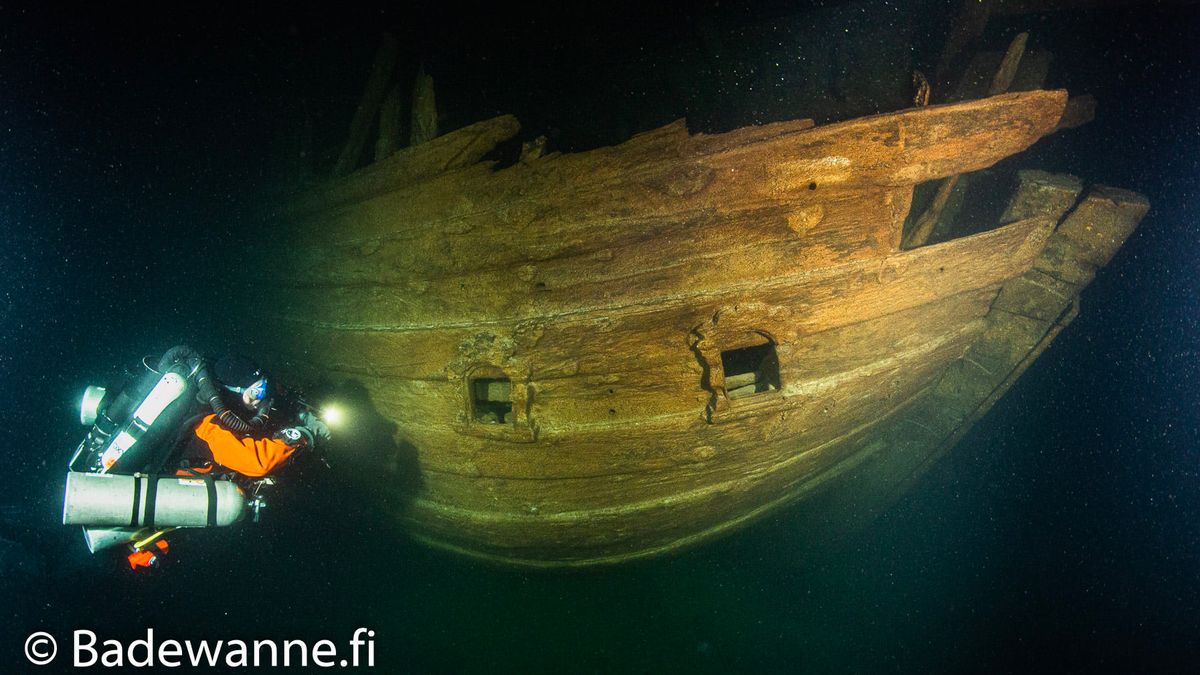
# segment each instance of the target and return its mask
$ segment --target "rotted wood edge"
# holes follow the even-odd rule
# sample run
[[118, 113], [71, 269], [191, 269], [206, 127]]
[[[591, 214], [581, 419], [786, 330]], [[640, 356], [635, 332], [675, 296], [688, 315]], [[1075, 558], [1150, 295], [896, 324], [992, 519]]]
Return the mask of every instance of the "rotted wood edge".
[[292, 197], [283, 204], [278, 213], [271, 215], [289, 219], [300, 218], [317, 212], [363, 201], [383, 193], [441, 173], [476, 164], [499, 144], [516, 136], [521, 126], [513, 115], [504, 115], [479, 122], [420, 144], [396, 151], [386, 158], [348, 175], [332, 179], [306, 190], [302, 195]]
[[1108, 263], [1148, 210], [1149, 202], [1137, 193], [1097, 185], [1075, 204], [1083, 186], [1076, 177], [1023, 170], [1019, 187], [1003, 219], [1065, 213], [1031, 270], [1005, 283], [985, 319], [990, 325], [959, 361], [950, 365], [927, 395], [900, 421], [907, 428], [894, 431], [891, 451], [875, 456], [888, 458], [857, 478], [879, 488], [882, 497], [865, 510], [860, 504], [846, 505], [858, 511], [853, 517], [860, 521], [874, 517], [903, 497], [942, 456], [949, 452], [992, 407], [1079, 313], [1081, 292], [1091, 282], [1099, 268]]
[[[573, 560], [531, 560], [493, 554], [410, 532], [410, 536], [429, 546], [497, 563], [542, 568], [571, 568], [622, 563], [689, 548], [727, 532], [745, 526], [780, 507], [804, 498], [805, 510], [797, 517], [825, 524], [836, 522], [836, 530], [843, 534], [852, 523], [866, 522], [899, 499], [982, 418], [1079, 313], [1079, 296], [1100, 266], [1107, 263], [1135, 228], [1150, 206], [1142, 195], [1099, 185], [1076, 203], [1083, 186], [1075, 177], [1022, 171], [1020, 184], [1004, 220], [1041, 215], [1061, 219], [1058, 226], [1031, 270], [1003, 284], [985, 320], [990, 324], [981, 337], [931, 385], [900, 405], [869, 432], [879, 438], [828, 469], [754, 509], [672, 542], [624, 554]], [[809, 499], [819, 494], [827, 499], [819, 503]]]
[[[433, 536], [427, 536], [416, 530], [406, 529], [408, 536], [429, 547], [497, 564], [545, 569], [565, 569], [615, 565], [651, 558], [696, 547], [717, 537], [744, 527], [781, 508], [820, 490], [857, 467], [886, 446], [882, 443], [865, 442], [862, 450], [850, 453], [848, 457], [817, 474], [804, 480], [782, 494], [751, 509], [699, 531], [673, 539], [668, 543], [649, 546], [630, 552], [585, 558], [563, 559], [526, 558], [499, 554], [459, 545]], [[806, 452], [815, 451], [826, 445], [853, 442], [879, 424], [886, 424], [922, 398], [920, 392], [900, 404], [883, 420], [865, 425]], [[720, 491], [720, 486], [708, 486], [696, 494], [709, 495]], [[799, 459], [802, 453], [784, 461], [789, 462]], [[642, 505], [617, 507], [621, 509], [637, 508]]]

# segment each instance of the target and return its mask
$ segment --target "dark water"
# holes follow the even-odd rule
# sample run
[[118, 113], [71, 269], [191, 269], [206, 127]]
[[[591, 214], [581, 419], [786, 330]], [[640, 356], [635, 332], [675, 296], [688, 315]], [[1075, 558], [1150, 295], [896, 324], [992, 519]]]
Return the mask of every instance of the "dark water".
[[182, 341], [215, 351], [236, 328], [226, 318], [273, 263], [268, 258], [232, 274], [216, 262], [269, 236], [249, 217], [287, 168], [286, 149], [301, 106], [311, 111], [316, 168], [327, 168], [345, 132], [381, 28], [395, 28], [413, 69], [422, 58], [436, 80], [444, 130], [508, 111], [559, 150], [595, 148], [686, 115], [698, 131], [804, 116], [825, 120], [902, 107], [910, 66], [932, 73], [955, 2], [710, 3], [652, 9], [610, 4], [569, 15], [500, 8], [467, 20], [447, 8], [334, 10], [235, 16], [228, 11], [154, 12], [0, 7], [0, 451], [8, 462], [0, 502], [0, 665], [23, 673], [22, 642], [35, 629], [64, 638], [76, 627], [129, 641], [147, 629], [174, 638], [325, 638], [344, 643], [357, 626], [373, 628], [382, 672], [739, 672], [1190, 671], [1200, 652], [1200, 369], [1200, 221], [1199, 8], [1173, 3], [995, 18], [983, 46], [1002, 46], [1018, 30], [1031, 30], [1031, 46], [1055, 52], [1048, 85], [1098, 97], [1096, 122], [1043, 140], [1017, 162], [1146, 193], [1154, 207], [1133, 237], [1085, 293], [1082, 314], [960, 445], [908, 497], [866, 529], [816, 555], [784, 511], [734, 536], [692, 552], [626, 567], [568, 574], [516, 571], [468, 562], [397, 540], [338, 475], [303, 466], [262, 527], [178, 539], [173, 567], [141, 577], [87, 554], [76, 533], [57, 525], [64, 459], [80, 435], [73, 406], [83, 385], [135, 357]]

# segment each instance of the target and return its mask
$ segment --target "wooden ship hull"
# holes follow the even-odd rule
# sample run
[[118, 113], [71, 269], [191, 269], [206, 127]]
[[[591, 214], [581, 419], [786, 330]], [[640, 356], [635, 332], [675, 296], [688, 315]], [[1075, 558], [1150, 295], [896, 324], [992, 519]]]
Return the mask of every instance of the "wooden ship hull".
[[1075, 178], [1026, 172], [999, 226], [978, 233], [909, 249], [900, 242], [916, 184], [991, 166], [1055, 129], [1068, 98], [1062, 91], [1035, 91], [899, 112], [822, 126], [803, 119], [713, 135], [689, 134], [682, 122], [640, 135], [618, 146], [569, 155], [528, 156], [504, 168], [481, 158], [518, 129], [511, 116], [480, 123], [413, 147], [293, 200], [279, 216], [278, 243], [288, 271], [263, 293], [263, 327], [288, 367], [357, 394], [358, 415], [372, 415], [375, 438], [342, 439], [361, 482], [413, 536], [437, 546], [498, 561], [547, 567], [628, 561], [707, 540], [781, 506], [834, 486], [840, 504], [817, 517], [842, 522], [879, 509], [962, 434], [1073, 316], [1080, 291], [1131, 231], [1147, 207], [1138, 194], [1098, 187], [1081, 200]]

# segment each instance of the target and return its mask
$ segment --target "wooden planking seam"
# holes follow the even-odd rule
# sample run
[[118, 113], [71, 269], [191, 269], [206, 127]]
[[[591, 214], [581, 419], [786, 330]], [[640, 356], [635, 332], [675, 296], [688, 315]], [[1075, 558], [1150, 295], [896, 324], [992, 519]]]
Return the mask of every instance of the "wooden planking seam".
[[[484, 512], [456, 507], [427, 498], [420, 498], [416, 500], [446, 511], [460, 511], [499, 520], [519, 520], [530, 517], [568, 522], [578, 520], [581, 514], [591, 518], [613, 517], [695, 499], [702, 499], [705, 495], [729, 489], [740, 484], [755, 483], [749, 476], [740, 476], [733, 479], [711, 484], [683, 493], [615, 506], [582, 510], [531, 514], [515, 512]], [[920, 397], [924, 390], [920, 390], [895, 406], [884, 416], [868, 420], [831, 439], [785, 457], [773, 465], [756, 470], [760, 476], [773, 475], [797, 463], [811, 459], [852, 438], [863, 436], [874, 427], [890, 419]], [[532, 484], [563, 479], [551, 479], [505, 478], [511, 481], [526, 481]], [[606, 475], [580, 477], [584, 479], [607, 477]]]
[[[968, 256], [964, 250], [965, 264], [975, 269], [987, 266], [979, 261], [987, 261], [991, 258], [1007, 259], [988, 245], [994, 240], [1019, 239], [1021, 243], [1013, 242], [1024, 264], [1025, 257], [1031, 265], [1034, 258], [1027, 249], [1032, 246], [1040, 247], [1049, 231], [1044, 217], [1035, 217], [972, 236], [906, 251], [886, 258], [852, 262], [837, 266], [799, 272], [764, 282], [751, 280], [712, 290], [707, 289], [678, 294], [665, 299], [655, 298], [621, 304], [603, 305], [553, 312], [531, 307], [524, 315], [499, 318], [417, 324], [370, 324], [320, 321], [308, 318], [269, 312], [268, 316], [289, 322], [332, 331], [379, 332], [435, 331], [458, 328], [471, 329], [512, 326], [514, 322], [533, 320], [548, 322], [580, 317], [593, 317], [598, 321], [610, 314], [635, 315], [690, 308], [707, 301], [712, 302], [749, 295], [758, 297], [791, 289], [801, 282], [817, 283], [844, 279], [854, 274], [872, 274], [879, 277], [892, 273], [895, 267], [907, 268], [924, 264], [931, 269], [939, 265], [935, 261], [946, 256], [946, 251], [974, 244], [986, 250], [976, 256]], [[954, 293], [987, 287], [995, 281], [970, 279], [954, 289]], [[922, 302], [898, 303], [893, 312]]]
[[[1041, 107], [1062, 108], [1067, 97], [1063, 91], [1036, 91], [1001, 96], [982, 100], [902, 111], [820, 126], [786, 135], [780, 138], [804, 137], [810, 146], [820, 146], [840, 134], [872, 131], [881, 135], [895, 124], [902, 130], [913, 121], [936, 126], [943, 117], [981, 115], [986, 111], [995, 116], [1007, 110], [1029, 108], [1023, 112], [1031, 115]], [[1021, 141], [1011, 148], [992, 147], [979, 141], [979, 152], [990, 160], [956, 161], [938, 169], [939, 164], [950, 160], [929, 158], [918, 161], [930, 165], [921, 171], [908, 167], [889, 180], [856, 182], [850, 184], [880, 187], [896, 187], [909, 186], [940, 176], [989, 166], [1001, 157], [1023, 149], [1040, 137], [1036, 120], [1005, 120], [1001, 128], [1013, 127]], [[574, 188], [576, 195], [599, 195], [611, 200], [613, 186], [602, 182], [608, 180], [634, 182], [655, 174], [670, 174], [661, 164], [646, 162], [633, 169], [601, 176], [601, 182], [594, 187]], [[559, 161], [568, 165], [561, 168], [559, 173], [570, 173], [571, 163], [586, 165], [609, 155], [637, 155], [636, 148], [623, 145], [560, 157]], [[769, 155], [768, 149], [759, 146], [765, 143], [778, 143], [781, 139], [776, 137], [770, 141], [760, 141], [732, 150], [724, 150], [714, 155], [694, 157], [680, 156], [681, 163], [701, 161], [737, 161], [739, 153], [752, 152]], [[558, 189], [558, 185], [547, 185], [538, 191], [522, 193], [503, 201], [504, 209], [510, 209], [523, 203], [543, 201]], [[878, 166], [904, 163], [896, 158], [880, 163], [879, 158], [866, 153], [860, 160], [864, 168], [874, 172], [885, 171]], [[812, 179], [800, 175], [784, 191], [802, 193]], [[515, 165], [489, 175], [503, 177], [511, 184], [523, 165]], [[500, 207], [469, 211], [470, 217], [483, 217]], [[888, 147], [886, 142], [873, 140], [873, 148]], [[481, 193], [494, 192], [498, 186], [487, 186]], [[732, 167], [718, 165], [709, 168], [729, 171]], [[907, 147], [897, 151], [887, 151], [893, 154], [911, 152]], [[398, 193], [391, 193], [402, 202], [407, 201]], [[367, 202], [357, 208], [361, 210], [371, 208]], [[429, 226], [423, 222], [419, 230], [428, 230]], [[778, 148], [794, 153], [795, 148]], [[440, 179], [450, 174], [439, 174], [436, 178]], [[594, 155], [604, 149], [610, 152]], [[589, 175], [597, 175], [593, 168]], [[881, 124], [885, 128], [873, 129]]]

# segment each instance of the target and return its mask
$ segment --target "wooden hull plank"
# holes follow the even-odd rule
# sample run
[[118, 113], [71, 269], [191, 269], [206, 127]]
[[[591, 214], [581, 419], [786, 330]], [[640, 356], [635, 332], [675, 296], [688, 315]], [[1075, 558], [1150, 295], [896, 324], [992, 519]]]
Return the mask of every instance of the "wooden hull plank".
[[[658, 325], [665, 310], [706, 315], [740, 299], [783, 308], [794, 315], [799, 330], [815, 331], [865, 320], [968, 290], [995, 285], [1026, 270], [1043, 246], [1054, 221], [1036, 217], [977, 235], [891, 255], [879, 260], [867, 260], [817, 271], [797, 270], [768, 279], [752, 279], [726, 286], [717, 291], [684, 287], [655, 301], [631, 305], [616, 303], [574, 309], [564, 297], [560, 303], [532, 304], [518, 308], [504, 320], [507, 324], [534, 319], [543, 326], [553, 321], [590, 315], [608, 322], [611, 315], [633, 320], [649, 318]], [[281, 301], [281, 317], [314, 326], [352, 331], [418, 331], [484, 325], [496, 319], [480, 318], [481, 306], [447, 307], [438, 314], [419, 315], [409, 308], [414, 301], [404, 297], [397, 303], [385, 303], [393, 294], [367, 292], [371, 289], [347, 289], [343, 292], [327, 290], [296, 296], [292, 302]]]
[[[959, 362], [947, 370], [929, 396], [927, 405], [915, 406], [909, 414], [915, 424], [938, 431], [923, 447], [923, 452], [913, 451], [915, 460], [886, 467], [886, 480], [878, 475], [869, 481], [875, 493], [885, 495], [872, 507], [874, 511], [884, 508], [911, 487], [934, 461], [955, 445], [1079, 313], [1080, 294], [1095, 274], [1095, 261], [1107, 261], [1131, 233], [1149, 208], [1144, 196], [1097, 185], [1059, 225], [1032, 270], [1006, 284], [999, 295], [1010, 299], [993, 307], [987, 317], [988, 326]], [[1054, 181], [1077, 194], [1080, 186], [1072, 177], [1057, 177], [1037, 172], [1022, 172], [1017, 201], [1040, 191], [1046, 199], [1043, 206], [1046, 213], [1061, 213], [1070, 208], [1044, 186]], [[1042, 286], [1051, 278], [1067, 284], [1049, 292]], [[1065, 291], [1072, 297], [1064, 306], [1060, 295]], [[1017, 304], [1022, 312], [1008, 311]], [[1036, 206], [1036, 198], [1024, 206]]]
[[[1083, 282], [1109, 259], [1145, 208], [1136, 194], [1101, 190], [1079, 204], [1064, 221], [1079, 182], [1047, 176], [1024, 181], [1000, 228], [911, 250], [898, 250], [914, 183], [985, 167], [1024, 148], [1056, 126], [1066, 101], [1065, 92], [1026, 92], [815, 127], [805, 119], [713, 135], [689, 135], [682, 121], [638, 136], [623, 144], [579, 154], [544, 156], [501, 169], [477, 160], [515, 127], [515, 121], [495, 120], [396, 155], [293, 206], [278, 246], [293, 273], [269, 291], [265, 326], [285, 334], [282, 358], [307, 365], [312, 379], [340, 383], [369, 410], [376, 436], [355, 461], [372, 485], [406, 484], [405, 491], [380, 498], [417, 537], [474, 555], [528, 564], [577, 565], [633, 559], [697, 543], [851, 476], [874, 482], [880, 495], [914, 478], [932, 455], [979, 415], [1070, 317]], [[724, 351], [772, 343], [779, 388], [742, 399], [727, 395]], [[506, 378], [494, 388], [514, 397], [510, 424], [475, 420], [472, 377]]]
[[[571, 155], [549, 157], [495, 172], [483, 164], [446, 174], [289, 227], [320, 242], [369, 244], [373, 238], [406, 241], [409, 249], [426, 255], [409, 269], [463, 269], [520, 264], [534, 250], [543, 258], [596, 250], [612, 243], [604, 237], [629, 235], [622, 221], [635, 224], [653, 216], [670, 217], [696, 210], [727, 214], [810, 196], [819, 198], [828, 187], [903, 187], [939, 177], [983, 168], [1030, 145], [1057, 124], [1066, 101], [1065, 91], [1038, 91], [1004, 95], [965, 103], [929, 107], [785, 133], [707, 155], [680, 123], [637, 137], [620, 146]], [[453, 234], [471, 233], [461, 254], [455, 250]]]

